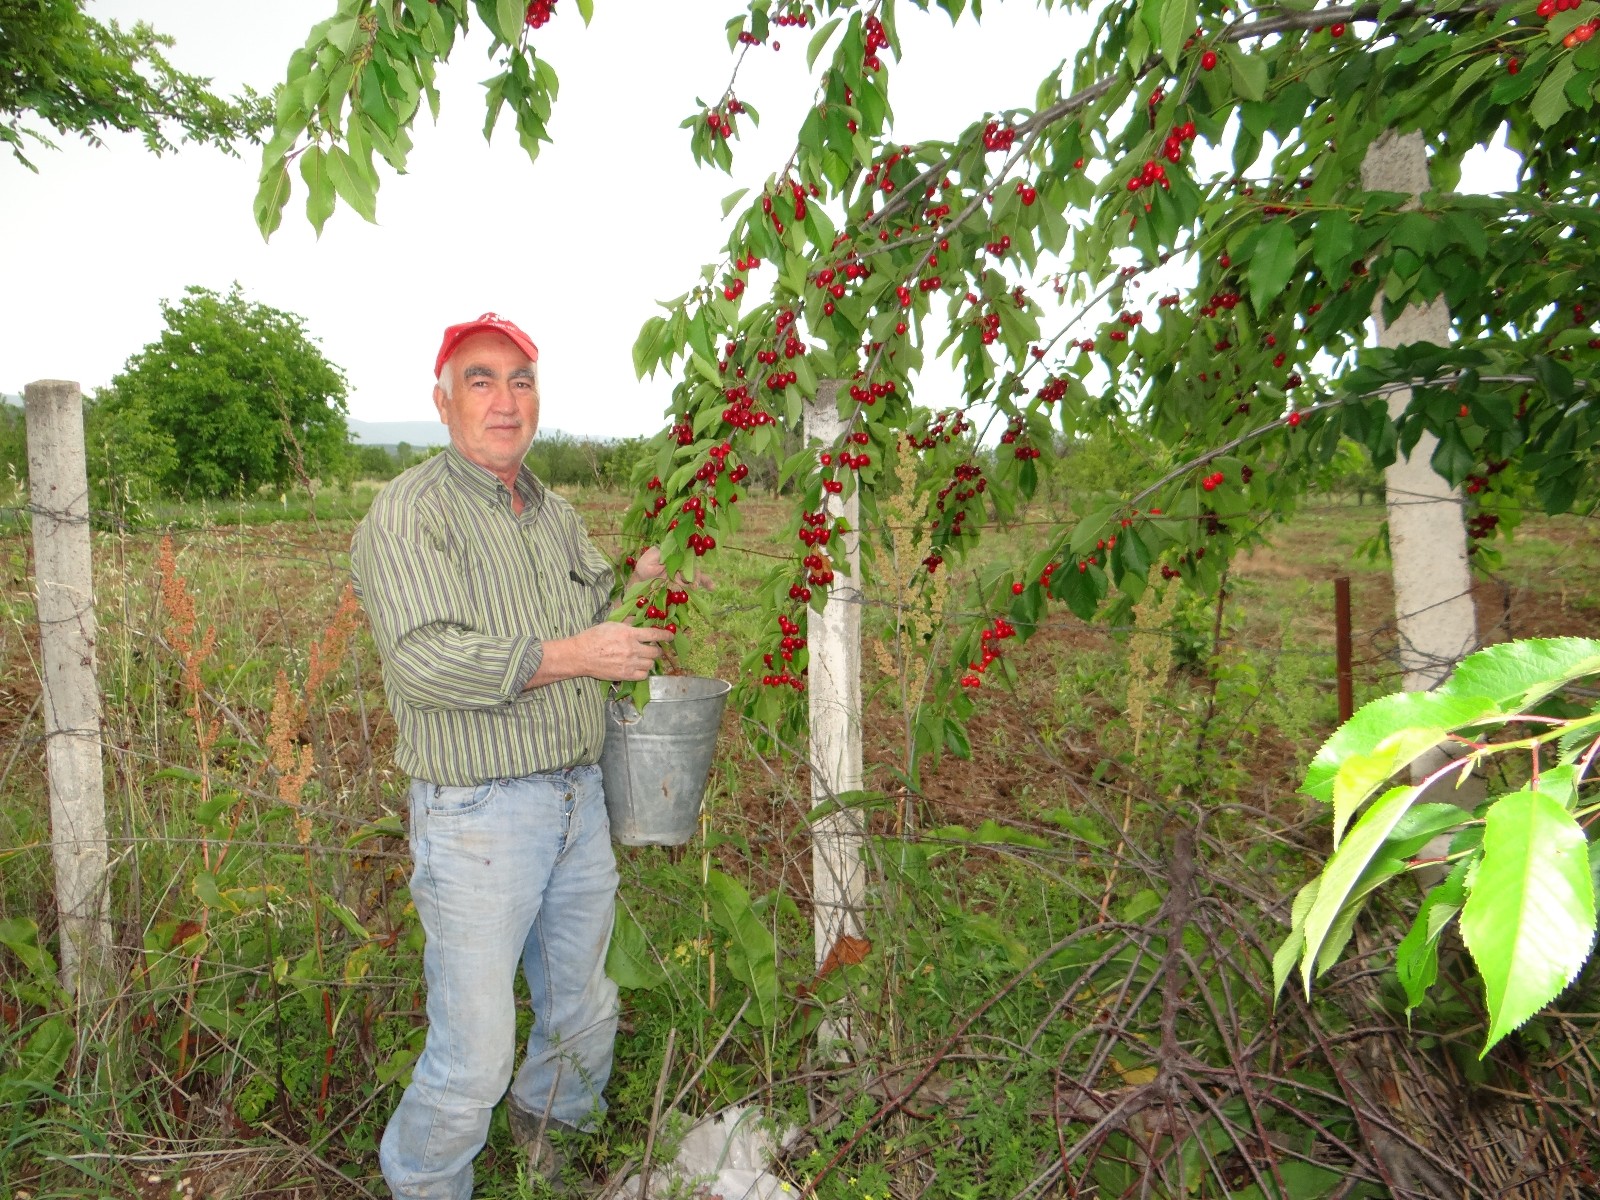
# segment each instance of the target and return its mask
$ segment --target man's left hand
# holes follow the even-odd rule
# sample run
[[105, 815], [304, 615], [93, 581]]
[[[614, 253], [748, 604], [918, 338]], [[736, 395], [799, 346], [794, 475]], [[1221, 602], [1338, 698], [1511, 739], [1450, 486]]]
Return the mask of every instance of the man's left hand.
[[[630, 581], [630, 585], [666, 578], [666, 571], [659, 546], [650, 546], [638, 556]], [[698, 586], [709, 589], [714, 586], [710, 577], [702, 572], [697, 572], [695, 582]], [[679, 588], [688, 587], [688, 582], [680, 573], [672, 580], [672, 586]]]

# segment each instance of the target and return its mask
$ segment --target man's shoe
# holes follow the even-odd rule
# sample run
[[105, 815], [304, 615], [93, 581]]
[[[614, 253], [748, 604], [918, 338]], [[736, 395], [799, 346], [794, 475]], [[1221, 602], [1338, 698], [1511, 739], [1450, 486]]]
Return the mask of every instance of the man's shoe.
[[[507, 1098], [508, 1123], [514, 1144], [525, 1152], [529, 1177], [539, 1176], [554, 1185], [561, 1184], [563, 1174], [583, 1174], [574, 1167], [571, 1156], [556, 1146], [549, 1133], [578, 1135], [581, 1131], [563, 1122], [546, 1118], [523, 1107], [512, 1097]], [[574, 1195], [585, 1194], [588, 1189], [567, 1189]]]

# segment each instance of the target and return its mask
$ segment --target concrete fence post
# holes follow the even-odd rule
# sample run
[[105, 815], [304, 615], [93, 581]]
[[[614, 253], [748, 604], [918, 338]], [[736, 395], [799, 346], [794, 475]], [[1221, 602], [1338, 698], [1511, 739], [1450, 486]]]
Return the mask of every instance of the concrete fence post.
[[[807, 633], [811, 787], [813, 807], [830, 802], [844, 793], [861, 790], [863, 780], [861, 660], [861, 590], [858, 497], [824, 494], [823, 505], [831, 523], [843, 517], [849, 531], [827, 545], [834, 575], [827, 604], [820, 613], [810, 612]], [[815, 955], [819, 970], [846, 938], [860, 939], [865, 892], [864, 823], [859, 806], [826, 813], [813, 824], [813, 892]], [[808, 446], [839, 449], [849, 423], [839, 416], [837, 404], [839, 381], [824, 380], [804, 413], [804, 430]], [[819, 1031], [819, 1044], [849, 1043], [852, 1033], [847, 1020], [825, 1023]]]
[[[1462, 657], [1478, 647], [1478, 635], [1467, 549], [1464, 494], [1436, 473], [1430, 462], [1439, 439], [1425, 431], [1409, 454], [1396, 460], [1384, 473], [1400, 663], [1405, 691], [1427, 691], [1446, 680]], [[1418, 199], [1430, 188], [1426, 148], [1420, 133], [1385, 136], [1369, 146], [1361, 168], [1362, 186], [1367, 190], [1407, 193]], [[1383, 292], [1374, 300], [1373, 315], [1379, 346], [1392, 347], [1416, 343], [1449, 344], [1451, 315], [1442, 296], [1424, 305], [1410, 304], [1390, 322], [1385, 319]], [[1470, 810], [1485, 797], [1481, 778], [1429, 788], [1428, 801], [1451, 801]], [[1442, 745], [1412, 764], [1412, 778], [1417, 781], [1456, 755]], [[1412, 398], [1410, 388], [1391, 393], [1387, 404], [1392, 419], [1402, 413]], [[1430, 886], [1442, 873], [1424, 872], [1418, 878]], [[1449, 839], [1441, 837], [1433, 849], [1441, 854]]]
[[53, 858], [60, 931], [60, 971], [63, 987], [81, 1002], [93, 1002], [101, 994], [110, 942], [107, 887], [107, 849], [100, 707], [95, 656], [97, 629], [94, 609], [88, 493], [81, 393], [76, 382], [44, 380], [25, 386], [25, 410], [37, 608], [41, 647], [41, 682]]

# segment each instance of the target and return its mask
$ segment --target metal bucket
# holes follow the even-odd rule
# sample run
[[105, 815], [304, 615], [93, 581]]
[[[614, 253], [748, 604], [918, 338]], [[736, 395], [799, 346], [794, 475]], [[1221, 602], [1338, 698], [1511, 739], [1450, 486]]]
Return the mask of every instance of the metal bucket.
[[641, 713], [627, 697], [607, 702], [605, 739], [600, 761], [613, 841], [626, 845], [682, 845], [691, 839], [695, 831], [730, 682], [705, 676], [651, 676], [651, 701]]

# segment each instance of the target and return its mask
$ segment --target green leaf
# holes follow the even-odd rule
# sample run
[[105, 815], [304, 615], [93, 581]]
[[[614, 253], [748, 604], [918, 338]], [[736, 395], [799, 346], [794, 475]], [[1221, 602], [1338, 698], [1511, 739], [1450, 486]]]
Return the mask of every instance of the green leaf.
[[202, 871], [197, 873], [191, 886], [191, 890], [202, 905], [212, 908], [229, 908], [219, 890], [215, 876], [210, 871]]
[[1392, 789], [1379, 798], [1354, 826], [1344, 842], [1329, 860], [1321, 875], [1318, 893], [1306, 916], [1302, 973], [1306, 991], [1309, 996], [1316, 961], [1330, 932], [1345, 906], [1346, 901], [1396, 824], [1415, 800], [1419, 790], [1413, 786], [1400, 786]]
[[15, 954], [36, 981], [53, 985], [56, 976], [57, 964], [48, 950], [39, 944], [37, 925], [31, 918], [12, 917], [0, 920], [0, 943]]
[[1559, 57], [1540, 85], [1533, 98], [1530, 108], [1531, 115], [1541, 128], [1548, 128], [1561, 118], [1572, 106], [1565, 90], [1576, 69], [1575, 55], [1567, 54]]
[[591, 25], [592, 21], [594, 9], [594, 0], [576, 0], [577, 7], [585, 26]]
[[1279, 299], [1293, 272], [1298, 255], [1298, 242], [1293, 229], [1286, 221], [1279, 220], [1269, 224], [1263, 229], [1251, 255], [1249, 270], [1249, 282], [1252, 304], [1258, 316]]
[[308, 219], [319, 237], [327, 218], [333, 213], [335, 205], [335, 190], [326, 168], [326, 158], [320, 146], [309, 146], [300, 158], [300, 172], [308, 190], [306, 209]]
[[1464, 659], [1441, 690], [1447, 694], [1479, 696], [1489, 699], [1498, 713], [1507, 715], [1524, 710], [1566, 684], [1600, 673], [1600, 640], [1572, 637], [1541, 639], [1529, 639], [1500, 643], [1478, 651]]
[[358, 917], [348, 906], [330, 896], [320, 896], [320, 904], [329, 911], [352, 936], [363, 941], [369, 939], [372, 935], [362, 924]]
[[841, 21], [842, 17], [834, 17], [819, 28], [809, 41], [806, 58], [808, 69], [812, 67]]
[[[1346, 759], [1356, 755], [1386, 755], [1394, 761], [1389, 773], [1404, 767], [1448, 733], [1481, 720], [1496, 711], [1494, 700], [1469, 696], [1463, 697], [1437, 692], [1400, 692], [1374, 700], [1360, 709], [1322, 745], [1309, 768], [1301, 789], [1309, 796], [1332, 803], [1336, 779]], [[1344, 823], [1336, 819], [1336, 831]]]
[[71, 1023], [63, 1016], [49, 1016], [38, 1025], [23, 1044], [18, 1055], [20, 1069], [0, 1075], [0, 1084], [4, 1085], [3, 1092], [34, 1099], [37, 1092], [49, 1089], [64, 1069], [75, 1043], [75, 1037]]
[[1340, 281], [1348, 275], [1353, 257], [1353, 226], [1349, 216], [1342, 212], [1331, 212], [1319, 215], [1313, 231], [1313, 260], [1320, 271], [1332, 281]]
[[399, 838], [406, 838], [406, 831], [400, 816], [393, 814], [389, 814], [367, 823], [350, 835], [345, 842], [346, 848], [351, 848], [373, 838], [384, 836]]
[[1264, 60], [1257, 56], [1249, 54], [1231, 45], [1224, 52], [1228, 60], [1230, 73], [1236, 91], [1241, 98], [1251, 101], [1260, 101], [1264, 99], [1268, 80], [1268, 69]]
[[508, 44], [515, 44], [526, 13], [527, 5], [523, 0], [496, 0], [495, 10], [498, 28], [492, 30], [501, 41]]
[[615, 922], [606, 961], [606, 973], [622, 988], [631, 989], [654, 990], [665, 982], [666, 976], [643, 930], [627, 908], [619, 905], [616, 912]]
[[1305, 919], [1315, 902], [1320, 886], [1320, 880], [1314, 878], [1301, 888], [1294, 900], [1291, 916], [1291, 932], [1275, 953], [1273, 962], [1274, 980], [1274, 1000], [1280, 994], [1295, 963], [1299, 960], [1305, 944], [1304, 927]]
[[367, 176], [340, 146], [332, 146], [328, 152], [327, 165], [328, 174], [337, 193], [349, 206], [370, 223], [376, 223], [375, 205], [376, 193]]
[[1525, 791], [1505, 796], [1487, 811], [1481, 860], [1461, 916], [1461, 934], [1484, 980], [1490, 1023], [1482, 1055], [1548, 1003], [1573, 980], [1589, 956], [1595, 933], [1596, 915], [1585, 834], [1571, 813], [1547, 794]]
[[1411, 928], [1397, 947], [1396, 958], [1397, 977], [1407, 995], [1407, 1011], [1414, 1009], [1422, 1000], [1437, 976], [1437, 947], [1439, 939], [1449, 922], [1461, 908], [1465, 895], [1464, 881], [1472, 862], [1464, 858], [1438, 886], [1429, 891]]
[[1431, 456], [1430, 463], [1435, 471], [1453, 487], [1458, 486], [1473, 470], [1477, 457], [1466, 444], [1459, 426], [1453, 423], [1446, 425]]
[[749, 988], [754, 1004], [753, 1024], [769, 1028], [777, 1018], [778, 984], [776, 969], [776, 945], [774, 937], [753, 911], [748, 894], [736, 880], [717, 870], [711, 870], [706, 884], [713, 921], [730, 937], [729, 968], [733, 975]]
[[282, 212], [291, 191], [291, 182], [286, 158], [281, 158], [273, 164], [263, 169], [258, 190], [253, 202], [254, 219], [265, 241], [281, 224]]
[[722, 214], [725, 219], [732, 210], [748, 192], [749, 188], [741, 188], [723, 198], [721, 205]]

